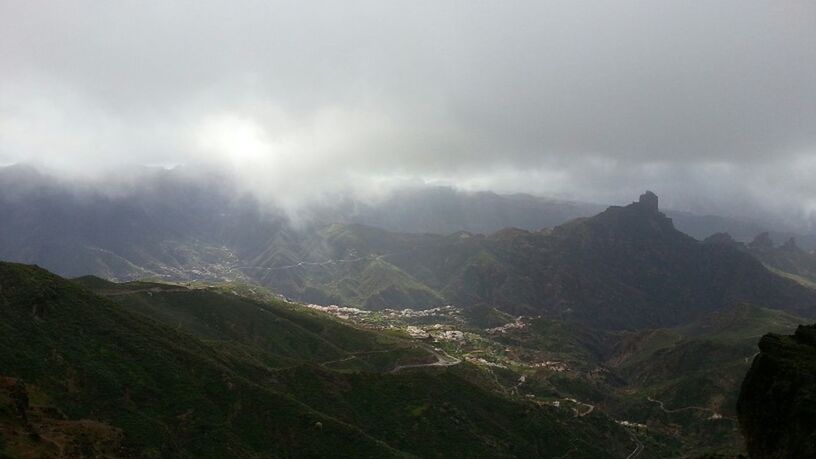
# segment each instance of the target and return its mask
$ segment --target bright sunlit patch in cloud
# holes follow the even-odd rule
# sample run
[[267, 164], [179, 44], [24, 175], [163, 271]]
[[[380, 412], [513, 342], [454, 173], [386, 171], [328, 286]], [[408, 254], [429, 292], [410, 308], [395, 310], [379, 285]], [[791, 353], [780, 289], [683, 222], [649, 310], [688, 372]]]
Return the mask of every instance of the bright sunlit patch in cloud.
[[271, 152], [271, 146], [263, 130], [254, 119], [232, 115], [223, 115], [208, 119], [203, 123], [198, 132], [197, 145], [200, 150], [220, 157], [227, 160], [234, 165], [241, 165], [249, 163], [256, 163], [265, 159]]

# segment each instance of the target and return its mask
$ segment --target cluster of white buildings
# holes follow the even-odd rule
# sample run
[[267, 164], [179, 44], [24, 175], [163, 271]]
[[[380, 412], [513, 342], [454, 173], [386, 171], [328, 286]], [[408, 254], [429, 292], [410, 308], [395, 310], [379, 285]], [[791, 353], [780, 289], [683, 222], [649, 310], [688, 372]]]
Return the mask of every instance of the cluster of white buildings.
[[451, 315], [459, 312], [459, 309], [451, 305], [427, 309], [423, 309], [419, 310], [407, 308], [400, 310], [386, 309], [382, 311], [385, 315], [392, 317], [407, 318], [420, 318], [441, 315]]
[[328, 313], [342, 319], [346, 320], [354, 316], [363, 316], [372, 313], [369, 311], [351, 307], [345, 307], [334, 305], [325, 306], [313, 304], [307, 304], [306, 307]]
[[430, 334], [426, 331], [419, 327], [413, 326], [409, 326], [405, 329], [411, 338], [418, 339], [425, 339], [430, 337]]
[[538, 368], [546, 368], [553, 371], [558, 372], [563, 372], [568, 370], [568, 366], [565, 362], [553, 361], [546, 361], [532, 364], [533, 367]]
[[632, 428], [638, 430], [645, 430], [647, 429], [647, 425], [639, 423], [623, 420], [616, 420], [615, 422], [620, 425], [628, 428]]
[[507, 368], [506, 366], [498, 363], [488, 361], [481, 357], [476, 357], [471, 355], [465, 356], [465, 360], [472, 364], [485, 366], [499, 368]]
[[432, 332], [430, 333], [431, 337], [437, 340], [444, 341], [459, 341], [464, 340], [465, 337], [463, 331], [453, 330], [444, 330], [446, 331]]
[[487, 332], [491, 334], [496, 334], [505, 333], [511, 330], [525, 328], [526, 326], [525, 322], [523, 321], [524, 317], [520, 316], [513, 322], [497, 327], [486, 329]]

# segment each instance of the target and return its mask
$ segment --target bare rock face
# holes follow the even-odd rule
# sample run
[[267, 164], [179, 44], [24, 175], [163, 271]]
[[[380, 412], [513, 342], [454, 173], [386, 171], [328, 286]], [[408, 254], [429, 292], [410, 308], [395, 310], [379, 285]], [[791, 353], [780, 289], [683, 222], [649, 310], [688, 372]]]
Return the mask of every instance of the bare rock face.
[[638, 203], [645, 209], [656, 212], [658, 211], [658, 196], [651, 191], [647, 191], [639, 197]]

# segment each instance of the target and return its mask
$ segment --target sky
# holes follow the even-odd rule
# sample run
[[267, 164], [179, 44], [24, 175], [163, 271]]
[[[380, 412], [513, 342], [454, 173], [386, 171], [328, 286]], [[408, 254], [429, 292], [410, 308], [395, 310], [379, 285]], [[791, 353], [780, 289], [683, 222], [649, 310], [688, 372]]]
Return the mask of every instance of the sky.
[[672, 208], [744, 215], [762, 213], [792, 220], [816, 222], [816, 3], [810, 0], [614, 1], [297, 1], [22, 1], [0, 0], [0, 165], [25, 162], [83, 179], [132, 165], [173, 166], [203, 165], [233, 172], [243, 186], [263, 197], [297, 203], [347, 191], [365, 194], [416, 183], [446, 184], [468, 189], [522, 192], [599, 202], [629, 202], [644, 189], [654, 189]]

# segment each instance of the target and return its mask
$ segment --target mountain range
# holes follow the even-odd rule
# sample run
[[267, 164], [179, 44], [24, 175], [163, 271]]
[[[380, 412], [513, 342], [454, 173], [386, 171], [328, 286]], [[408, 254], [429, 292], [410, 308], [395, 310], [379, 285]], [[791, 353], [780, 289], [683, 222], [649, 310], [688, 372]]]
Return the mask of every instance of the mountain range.
[[747, 302], [787, 310], [803, 316], [813, 315], [816, 298], [810, 289], [768, 271], [755, 257], [733, 245], [698, 241], [673, 228], [672, 221], [657, 209], [657, 197], [647, 192], [638, 202], [622, 207], [612, 207], [593, 217], [574, 220], [549, 230], [533, 232], [510, 228], [487, 236], [461, 232], [446, 236], [391, 233], [358, 225], [335, 225], [322, 232], [310, 246], [324, 246], [324, 262], [301, 264], [277, 251], [253, 260], [254, 277], [263, 285], [305, 301], [345, 303], [370, 308], [451, 304], [465, 306], [490, 305], [514, 314], [539, 315], [574, 321], [601, 328], [636, 328], [678, 325], [727, 305]]
[[[253, 282], [293, 299], [309, 303], [346, 305], [372, 309], [408, 307], [425, 308], [449, 304], [465, 307], [492, 306], [513, 314], [542, 315], [609, 329], [626, 329], [680, 325], [729, 304], [748, 303], [786, 310], [802, 316], [813, 316], [816, 296], [793, 277], [807, 278], [813, 256], [801, 249], [796, 262], [783, 263], [778, 250], [763, 250], [756, 241], [747, 245], [716, 237], [700, 242], [676, 229], [673, 220], [659, 210], [657, 197], [649, 192], [629, 206], [613, 206], [593, 216], [576, 218], [556, 226], [533, 231], [509, 227], [487, 235], [462, 231], [446, 234], [396, 232], [357, 223], [311, 223], [295, 228], [283, 214], [265, 211], [252, 197], [214, 190], [195, 179], [187, 180], [168, 170], [120, 197], [79, 189], [67, 194], [61, 185], [44, 186], [37, 172], [26, 168], [11, 174], [8, 167], [0, 177], [0, 186], [16, 190], [0, 197], [0, 211], [6, 216], [0, 225], [0, 258], [38, 264], [67, 276], [92, 274], [111, 279], [218, 280]], [[525, 198], [521, 207], [506, 205], [513, 197], [504, 197], [498, 207], [506, 207], [508, 213], [532, 214], [534, 200]], [[493, 201], [483, 195], [472, 201], [488, 209]], [[557, 207], [564, 218], [581, 206]], [[465, 210], [462, 215], [489, 213]], [[407, 207], [415, 206], [410, 199], [402, 199]]]

